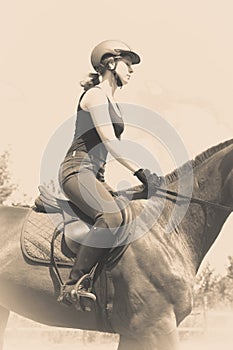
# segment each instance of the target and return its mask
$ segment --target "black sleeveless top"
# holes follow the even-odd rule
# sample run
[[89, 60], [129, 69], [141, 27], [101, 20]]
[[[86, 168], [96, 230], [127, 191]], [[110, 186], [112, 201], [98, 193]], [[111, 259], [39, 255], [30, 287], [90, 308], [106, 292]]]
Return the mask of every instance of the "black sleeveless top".
[[[75, 151], [88, 153], [91, 158], [101, 162], [105, 162], [107, 157], [108, 152], [101, 139], [96, 129], [94, 124], [90, 113], [81, 109], [80, 103], [85, 93], [85, 91], [80, 98], [77, 111], [77, 115], [74, 136], [72, 144], [67, 154], [71, 154]], [[124, 123], [119, 111], [119, 116], [116, 112], [111, 102], [107, 96], [108, 101], [108, 105], [109, 113], [111, 119], [115, 134], [115, 135], [119, 140], [124, 128]]]

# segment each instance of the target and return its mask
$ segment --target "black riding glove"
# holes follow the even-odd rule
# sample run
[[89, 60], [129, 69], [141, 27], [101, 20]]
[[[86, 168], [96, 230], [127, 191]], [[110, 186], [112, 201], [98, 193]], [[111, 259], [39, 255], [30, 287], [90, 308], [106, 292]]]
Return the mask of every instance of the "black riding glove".
[[147, 188], [148, 186], [148, 179], [151, 174], [150, 170], [148, 169], [142, 169], [142, 168], [138, 170], [134, 173], [134, 177], [135, 175]]
[[149, 169], [139, 169], [134, 173], [134, 177], [135, 176], [144, 184], [146, 188], [156, 187], [160, 187], [162, 179], [161, 177], [157, 176], [157, 174], [153, 173], [151, 173]]

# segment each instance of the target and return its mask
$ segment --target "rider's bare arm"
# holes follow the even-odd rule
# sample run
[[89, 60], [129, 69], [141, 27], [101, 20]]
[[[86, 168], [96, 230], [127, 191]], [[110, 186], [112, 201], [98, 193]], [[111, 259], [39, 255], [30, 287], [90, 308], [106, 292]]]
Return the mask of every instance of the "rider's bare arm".
[[127, 158], [127, 154], [125, 153], [124, 146], [121, 142], [115, 135], [115, 134], [108, 108], [108, 101], [105, 95], [102, 90], [98, 89], [94, 89], [87, 92], [81, 102], [81, 108], [90, 112], [95, 126], [98, 133], [100, 137], [106, 148], [117, 161], [134, 173], [138, 170], [138, 166], [131, 163]]

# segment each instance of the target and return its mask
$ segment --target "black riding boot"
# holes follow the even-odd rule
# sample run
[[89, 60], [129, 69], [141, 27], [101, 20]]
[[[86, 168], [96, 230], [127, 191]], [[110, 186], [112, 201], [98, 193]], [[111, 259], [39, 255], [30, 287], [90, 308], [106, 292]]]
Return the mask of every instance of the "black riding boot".
[[104, 257], [112, 246], [115, 240], [115, 238], [109, 229], [105, 227], [99, 227], [93, 226], [89, 233], [87, 235], [85, 242], [81, 245], [75, 261], [74, 265], [72, 269], [68, 280], [62, 288], [58, 301], [71, 303], [73, 302], [77, 302], [78, 295], [79, 296], [87, 297], [95, 301], [96, 298], [94, 294], [87, 290], [84, 284], [86, 279], [83, 276], [90, 272], [91, 269], [100, 261], [101, 257]]
[[85, 274], [89, 273], [90, 271], [103, 256], [107, 253], [108, 249], [104, 248], [99, 248], [88, 246], [82, 245], [80, 248], [73, 267], [72, 268], [69, 278], [66, 283], [68, 285], [72, 285], [76, 284], [79, 279]]

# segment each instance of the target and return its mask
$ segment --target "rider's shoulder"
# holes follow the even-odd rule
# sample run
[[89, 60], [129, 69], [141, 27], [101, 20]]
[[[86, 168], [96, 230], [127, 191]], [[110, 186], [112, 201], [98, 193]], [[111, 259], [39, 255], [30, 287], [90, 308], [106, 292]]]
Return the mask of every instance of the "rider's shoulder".
[[102, 89], [97, 87], [93, 87], [86, 92], [82, 99], [81, 104], [84, 106], [82, 107], [90, 108], [90, 107], [99, 105], [106, 104], [107, 100], [106, 94], [104, 93]]

